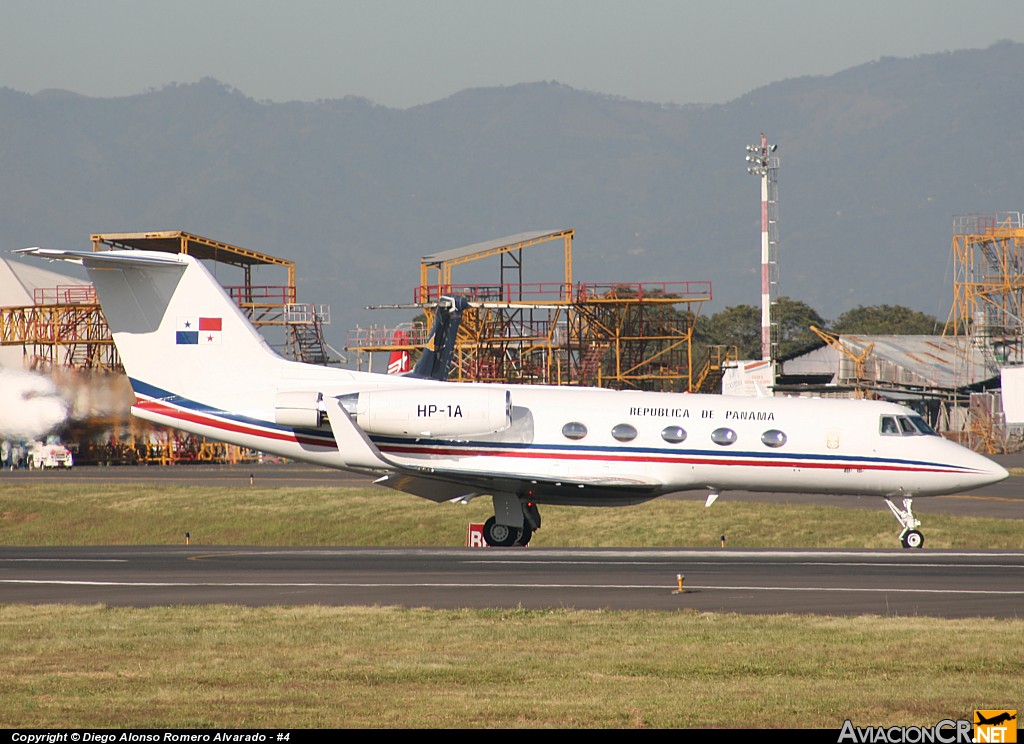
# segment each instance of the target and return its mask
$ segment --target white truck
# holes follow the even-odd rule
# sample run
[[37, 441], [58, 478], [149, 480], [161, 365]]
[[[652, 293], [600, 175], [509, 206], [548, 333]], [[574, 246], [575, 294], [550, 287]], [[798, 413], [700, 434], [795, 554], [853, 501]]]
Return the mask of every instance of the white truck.
[[60, 467], [69, 468], [73, 467], [73, 454], [54, 436], [49, 436], [45, 442], [35, 441], [29, 448], [27, 459], [27, 464], [30, 469], [58, 468]]

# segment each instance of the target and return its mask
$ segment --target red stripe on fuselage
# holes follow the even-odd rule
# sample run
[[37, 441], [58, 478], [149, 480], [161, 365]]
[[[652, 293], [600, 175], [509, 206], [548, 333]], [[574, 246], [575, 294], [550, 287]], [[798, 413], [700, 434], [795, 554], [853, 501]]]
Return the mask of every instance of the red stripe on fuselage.
[[135, 407], [172, 418], [235, 433], [281, 441], [311, 445], [334, 449], [336, 447], [333, 442], [329, 444], [324, 441], [297, 435], [293, 432], [270, 431], [206, 416], [178, 408], [172, 407], [154, 400], [146, 400], [137, 397]]
[[728, 459], [689, 456], [682, 454], [675, 456], [587, 454], [529, 451], [505, 451], [418, 447], [397, 445], [380, 446], [381, 451], [388, 454], [411, 455], [441, 455], [454, 457], [481, 456], [539, 459], [560, 459], [590, 461], [639, 462], [691, 465], [749, 466], [827, 469], [845, 469], [917, 472], [958, 473], [963, 471], [942, 467], [915, 467], [895, 464], [891, 465], [842, 462], [812, 462], [791, 460], [779, 461], [737, 457]]

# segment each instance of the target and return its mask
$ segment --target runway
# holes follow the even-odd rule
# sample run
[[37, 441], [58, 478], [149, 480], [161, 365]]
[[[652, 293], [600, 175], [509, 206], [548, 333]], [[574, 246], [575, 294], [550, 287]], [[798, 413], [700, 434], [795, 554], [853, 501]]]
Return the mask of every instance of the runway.
[[[392, 605], [439, 608], [469, 607], [680, 610], [750, 613], [866, 614], [947, 617], [1024, 618], [1024, 551], [756, 551], [492, 549], [328, 549], [147, 547], [0, 548], [0, 603], [100, 603], [116, 606], [150, 606], [223, 603], [250, 605]], [[680, 574], [685, 592], [677, 592]]]
[[[0, 602], [100, 603], [133, 606], [223, 603], [252, 605], [289, 604], [355, 605], [375, 604], [441, 608], [496, 607], [726, 611], [732, 612], [1024, 617], [1024, 552], [882, 551], [754, 551], [491, 549], [260, 548], [162, 546], [146, 547], [0, 548]], [[184, 486], [224, 486], [256, 484], [260, 487], [371, 487], [369, 478], [313, 466], [279, 465], [77, 468], [68, 472], [3, 472], [0, 484], [37, 483], [172, 483]], [[926, 524], [928, 513], [1024, 519], [1024, 477], [1014, 476], [1001, 483], [961, 495], [921, 499], [914, 505]], [[726, 492], [722, 500], [828, 504], [856, 508], [885, 509], [879, 498]], [[684, 493], [662, 498], [704, 499], [704, 493]], [[678, 575], [684, 575], [684, 593], [678, 593]]]

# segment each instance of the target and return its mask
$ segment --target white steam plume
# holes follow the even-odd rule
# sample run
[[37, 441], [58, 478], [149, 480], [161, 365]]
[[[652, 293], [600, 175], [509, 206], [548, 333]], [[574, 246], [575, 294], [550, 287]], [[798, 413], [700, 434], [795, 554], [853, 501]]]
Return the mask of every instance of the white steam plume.
[[67, 418], [68, 406], [59, 395], [54, 382], [46, 377], [28, 371], [0, 368], [0, 438], [17, 439], [37, 439], [61, 425]]

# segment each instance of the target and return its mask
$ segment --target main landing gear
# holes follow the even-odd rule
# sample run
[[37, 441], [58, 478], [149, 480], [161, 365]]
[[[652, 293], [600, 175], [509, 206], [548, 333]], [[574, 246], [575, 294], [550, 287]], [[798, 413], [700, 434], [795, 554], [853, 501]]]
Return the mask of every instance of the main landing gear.
[[537, 506], [516, 496], [512, 497], [502, 497], [494, 495], [495, 514], [485, 522], [483, 529], [483, 537], [488, 546], [499, 547], [525, 546], [529, 544], [534, 531], [540, 528], [541, 520]]
[[888, 496], [885, 501], [903, 529], [900, 535], [900, 539], [904, 548], [911, 549], [919, 549], [923, 547], [924, 541], [924, 535], [917, 529], [921, 524], [920, 520], [915, 517], [912, 511], [912, 496], [903, 498], [903, 508], [896, 506]]
[[485, 523], [483, 529], [484, 539], [488, 546], [499, 547], [526, 546], [532, 536], [532, 529], [526, 524], [521, 528], [517, 528], [495, 522], [496, 518], [492, 516]]

